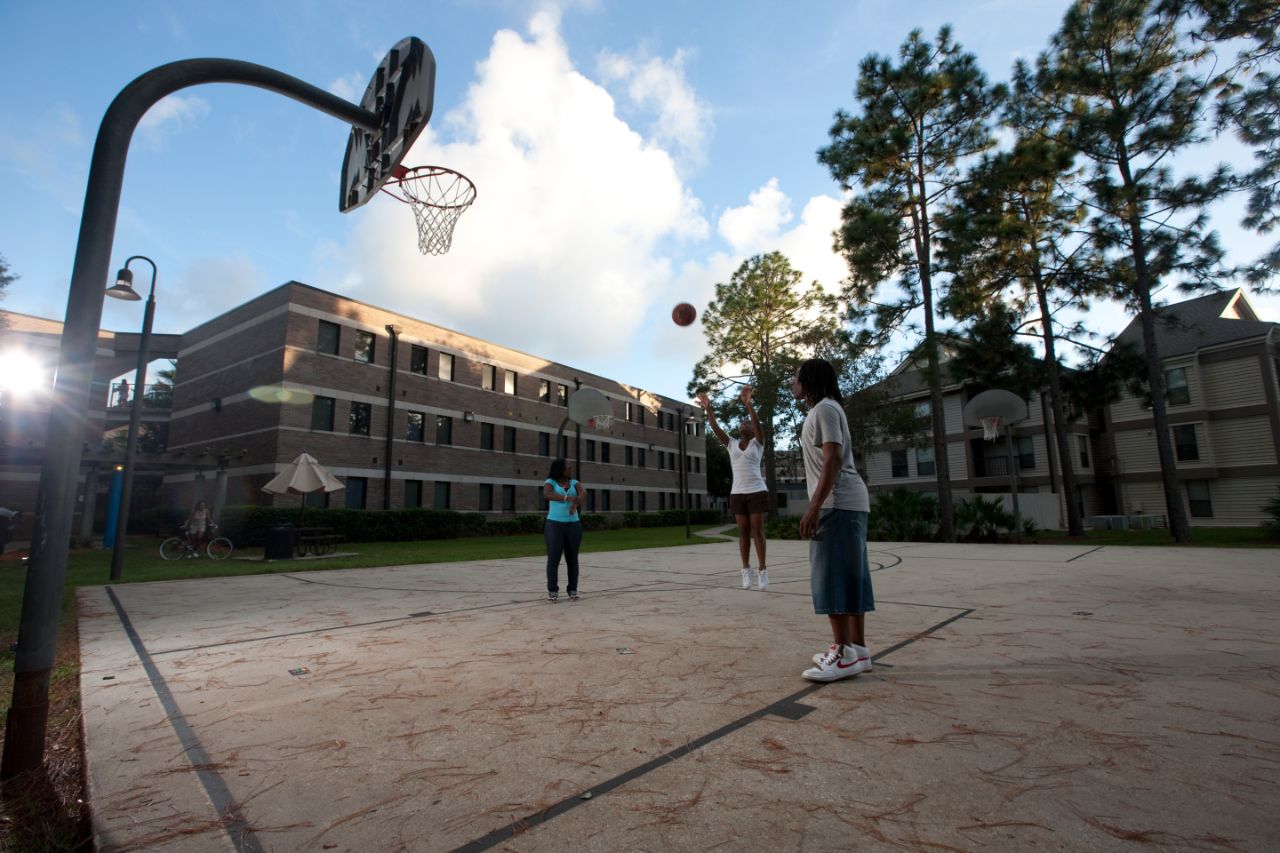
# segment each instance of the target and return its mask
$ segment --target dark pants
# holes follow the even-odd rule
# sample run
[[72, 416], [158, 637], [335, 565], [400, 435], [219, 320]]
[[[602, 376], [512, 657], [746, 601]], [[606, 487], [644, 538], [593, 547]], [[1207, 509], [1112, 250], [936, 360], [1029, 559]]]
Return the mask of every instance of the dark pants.
[[549, 593], [558, 593], [558, 569], [562, 554], [567, 564], [568, 572], [567, 593], [572, 594], [577, 593], [579, 570], [578, 556], [582, 538], [581, 522], [559, 522], [547, 520], [545, 524], [544, 534], [547, 550], [547, 588]]

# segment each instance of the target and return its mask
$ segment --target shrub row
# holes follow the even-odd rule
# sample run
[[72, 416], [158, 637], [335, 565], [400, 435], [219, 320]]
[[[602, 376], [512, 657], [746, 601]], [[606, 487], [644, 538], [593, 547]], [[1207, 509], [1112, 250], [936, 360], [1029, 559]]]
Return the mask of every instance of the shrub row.
[[[543, 532], [543, 514], [522, 514], [511, 517], [491, 518], [481, 513], [428, 509], [381, 510], [317, 509], [293, 507], [262, 507], [249, 505], [226, 507], [220, 515], [221, 531], [242, 547], [264, 545], [268, 529], [285, 525], [330, 528], [350, 542], [389, 541], [413, 541], [480, 536], [535, 534]], [[656, 513], [627, 512], [619, 515], [585, 514], [581, 518], [585, 529], [594, 530], [627, 527], [650, 527], [682, 525], [685, 521], [684, 510], [670, 510]], [[690, 510], [690, 521], [695, 524], [715, 524], [723, 519], [718, 509]], [[178, 516], [165, 526], [156, 529], [165, 536], [183, 522], [184, 516]]]

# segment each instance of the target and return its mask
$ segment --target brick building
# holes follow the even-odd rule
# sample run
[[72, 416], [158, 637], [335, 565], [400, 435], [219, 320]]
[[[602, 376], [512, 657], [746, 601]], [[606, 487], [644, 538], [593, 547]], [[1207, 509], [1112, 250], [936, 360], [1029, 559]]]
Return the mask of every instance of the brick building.
[[[581, 454], [580, 479], [589, 487], [589, 512], [657, 511], [681, 506], [679, 475], [682, 425], [691, 507], [707, 506], [706, 465], [701, 412], [696, 406], [291, 281], [172, 339], [177, 363], [166, 453], [139, 462], [154, 471], [158, 490], [134, 487], [147, 500], [185, 508], [201, 494], [215, 504], [299, 504], [299, 497], [266, 495], [260, 488], [298, 454], [307, 451], [347, 484], [343, 492], [310, 496], [311, 504], [365, 508], [435, 507], [500, 514], [542, 512], [541, 485], [553, 456]], [[137, 337], [103, 332], [90, 423], [104, 427], [111, 424], [108, 382], [127, 368]], [[33, 509], [42, 431], [28, 415], [21, 440], [26, 464], [20, 471], [0, 458], [0, 488], [26, 511]], [[570, 423], [558, 448], [554, 446], [573, 391], [580, 386], [597, 388], [611, 400], [614, 415], [608, 427], [581, 429], [581, 445]], [[102, 429], [86, 457], [92, 465], [112, 461], [97, 450]], [[43, 320], [43, 337], [55, 336], [58, 324]], [[85, 488], [96, 496], [102, 489], [88, 476]], [[117, 339], [132, 351], [116, 353], [112, 348]]]

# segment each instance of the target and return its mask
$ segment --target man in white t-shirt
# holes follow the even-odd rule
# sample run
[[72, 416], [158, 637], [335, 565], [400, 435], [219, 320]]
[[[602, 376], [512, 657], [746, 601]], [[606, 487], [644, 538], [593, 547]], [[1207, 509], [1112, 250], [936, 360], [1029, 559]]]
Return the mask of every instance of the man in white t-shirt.
[[801, 431], [801, 450], [805, 466], [809, 506], [800, 523], [800, 535], [810, 540], [811, 588], [815, 612], [828, 617], [834, 640], [826, 652], [813, 655], [814, 666], [802, 672], [805, 679], [822, 682], [843, 679], [872, 669], [871, 657], [865, 642], [864, 614], [875, 609], [866, 545], [869, 493], [854, 465], [851, 437], [834, 368], [824, 359], [810, 359], [801, 365], [792, 381], [792, 394], [809, 408]]
[[769, 510], [769, 494], [767, 484], [762, 473], [763, 445], [763, 432], [752, 402], [752, 388], [746, 385], [739, 394], [749, 416], [737, 429], [737, 438], [730, 438], [717, 423], [709, 399], [705, 393], [698, 394], [698, 399], [704, 408], [709, 426], [718, 439], [729, 450], [732, 472], [732, 483], [729, 508], [739, 528], [739, 546], [742, 565], [741, 582], [743, 590], [751, 588], [753, 567], [750, 562], [751, 545], [754, 541], [757, 558], [755, 570], [756, 588], [762, 591], [768, 588], [764, 519]]

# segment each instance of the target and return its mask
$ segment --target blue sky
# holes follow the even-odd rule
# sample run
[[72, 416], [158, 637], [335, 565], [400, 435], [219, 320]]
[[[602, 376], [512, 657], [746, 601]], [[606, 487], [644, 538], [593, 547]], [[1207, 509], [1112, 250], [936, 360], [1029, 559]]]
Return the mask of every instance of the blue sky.
[[[189, 88], [153, 107], [132, 142], [113, 254], [113, 269], [132, 253], [151, 256], [159, 265], [156, 330], [177, 333], [291, 278], [667, 395], [680, 396], [703, 346], [698, 326], [678, 330], [668, 319], [672, 304], [687, 300], [702, 308], [745, 258], [777, 248], [807, 277], [835, 287], [844, 270], [829, 248], [840, 209], [839, 189], [816, 159], [837, 108], [851, 109], [858, 60], [870, 52], [893, 53], [912, 27], [931, 35], [944, 22], [994, 79], [1005, 79], [1014, 60], [1042, 50], [1067, 4], [1064, 0], [979, 0], [975, 2], [678, 2], [386, 2], [369, 5], [322, 2], [9, 2], [0, 3], [0, 170], [9, 198], [0, 209], [0, 249], [19, 278], [0, 308], [62, 319], [89, 161], [97, 126], [110, 101], [134, 77], [165, 62], [208, 55], [261, 63], [357, 101], [378, 61], [399, 38], [414, 34], [430, 45], [438, 64], [434, 117], [405, 163], [451, 165], [476, 181], [479, 200], [458, 224], [452, 251], [443, 257], [419, 256], [410, 213], [385, 195], [347, 215], [337, 212], [338, 174], [349, 130], [338, 121], [278, 95], [236, 85]], [[1234, 202], [1214, 219], [1236, 261], [1257, 255], [1263, 241], [1239, 229]], [[141, 306], [107, 300], [102, 326], [131, 332], [141, 324]], [[1098, 331], [1112, 334], [1126, 322], [1119, 308], [1093, 312]], [[1254, 299], [1266, 318], [1280, 317], [1276, 299]], [[1225, 142], [1208, 159], [1233, 156], [1237, 149]]]

